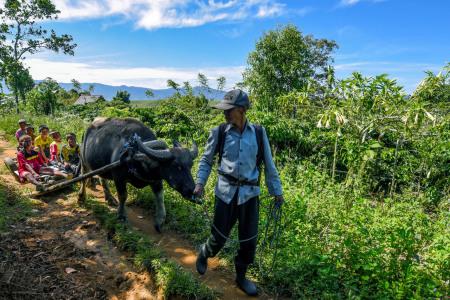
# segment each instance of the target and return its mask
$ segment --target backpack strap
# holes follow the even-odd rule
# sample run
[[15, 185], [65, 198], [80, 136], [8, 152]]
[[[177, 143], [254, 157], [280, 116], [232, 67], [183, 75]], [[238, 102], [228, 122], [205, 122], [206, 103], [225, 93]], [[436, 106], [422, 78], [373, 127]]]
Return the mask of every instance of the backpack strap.
[[261, 124], [252, 124], [254, 125], [257, 142], [258, 149], [257, 156], [256, 164], [259, 174], [257, 183], [260, 187], [260, 183], [262, 171], [262, 166], [261, 166], [264, 159], [264, 154], [263, 135], [263, 128]]
[[223, 153], [224, 148], [225, 138], [226, 134], [225, 129], [227, 125], [227, 123], [221, 123], [219, 126], [218, 142], [215, 149], [215, 154], [219, 153], [218, 165], [220, 165]]
[[256, 165], [259, 171], [261, 169], [261, 165], [264, 158], [264, 154], [263, 135], [263, 128], [261, 124], [252, 124], [254, 125], [258, 148]]

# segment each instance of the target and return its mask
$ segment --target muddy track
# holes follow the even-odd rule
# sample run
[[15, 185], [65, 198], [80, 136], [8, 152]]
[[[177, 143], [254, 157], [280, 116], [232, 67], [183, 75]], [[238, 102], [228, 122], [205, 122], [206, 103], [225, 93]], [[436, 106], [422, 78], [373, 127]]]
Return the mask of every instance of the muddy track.
[[[197, 255], [197, 250], [185, 239], [175, 232], [165, 228], [162, 234], [156, 232], [153, 227], [154, 220], [151, 213], [138, 207], [128, 207], [128, 212], [131, 225], [142, 233], [156, 240], [159, 247], [163, 248], [168, 258], [172, 259], [180, 263], [184, 269], [189, 270], [197, 277], [199, 281], [218, 290], [222, 293], [224, 299], [238, 299], [255, 298], [249, 297], [239, 290], [234, 279], [234, 272], [228, 269], [216, 258], [209, 259], [207, 273], [202, 276], [196, 272], [195, 263]], [[148, 274], [140, 274], [132, 268], [128, 262], [116, 262], [115, 265], [122, 264], [130, 269], [116, 281], [120, 282], [122, 288], [129, 286], [133, 292], [121, 291], [120, 289], [116, 293], [115, 299], [149, 299], [154, 297], [155, 292], [149, 290]], [[62, 211], [71, 210], [82, 211], [75, 206], [76, 200], [76, 193], [72, 191], [69, 195], [65, 189], [41, 197], [39, 200], [51, 206], [51, 210]], [[11, 157], [15, 156], [15, 151], [14, 146], [4, 140], [3, 137], [0, 137], [0, 156], [2, 163], [5, 156]], [[9, 174], [3, 174], [0, 176], [17, 189], [22, 190], [27, 193], [33, 189], [32, 184], [21, 184], [16, 181]], [[101, 186], [95, 186], [87, 189], [88, 193], [93, 194], [98, 201], [104, 201], [104, 197]], [[264, 293], [260, 290], [258, 298], [263, 299], [279, 299], [277, 296]], [[140, 279], [136, 282], [125, 284], [122, 282], [127, 282], [131, 277]], [[98, 280], [105, 278], [105, 270], [96, 273], [104, 276]], [[93, 226], [86, 228], [84, 232], [89, 232]], [[115, 273], [108, 278], [116, 278], [117, 274]], [[113, 256], [117, 260], [117, 254]], [[63, 231], [62, 235], [67, 234]], [[123, 255], [120, 259], [124, 260]], [[102, 240], [106, 243], [105, 239]]]

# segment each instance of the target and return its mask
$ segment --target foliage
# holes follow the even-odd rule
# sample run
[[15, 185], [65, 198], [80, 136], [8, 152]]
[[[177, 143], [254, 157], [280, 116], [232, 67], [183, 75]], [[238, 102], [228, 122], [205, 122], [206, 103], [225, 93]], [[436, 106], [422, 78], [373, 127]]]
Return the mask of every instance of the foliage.
[[53, 112], [57, 110], [59, 105], [62, 105], [57, 102], [57, 94], [61, 89], [57, 82], [51, 78], [47, 78], [38, 84], [28, 95], [28, 101], [27, 103], [33, 111], [37, 114], [53, 115]]
[[73, 39], [72, 36], [65, 34], [58, 36], [53, 29], [49, 32], [35, 23], [40, 20], [55, 20], [60, 12], [55, 7], [50, 0], [8, 0], [4, 2], [4, 6], [1, 11], [2, 25], [1, 38], [4, 42], [6, 37], [11, 38], [11, 46], [1, 48], [6, 51], [9, 58], [7, 67], [8, 71], [6, 83], [14, 92], [16, 98], [17, 114], [18, 112], [18, 93], [24, 94], [30, 86], [31, 79], [27, 70], [23, 67], [21, 62], [25, 59], [25, 54], [35, 54], [43, 49], [47, 49], [56, 52], [62, 51], [65, 54], [73, 55], [76, 44], [72, 44]]
[[[198, 80], [200, 88], [196, 90], [191, 86], [189, 82], [184, 82], [183, 88], [177, 83], [170, 79], [168, 81], [168, 86], [176, 90], [176, 92], [165, 101], [163, 105], [165, 105], [174, 108], [184, 116], [183, 118], [188, 119], [190, 124], [185, 124], [190, 127], [183, 127], [190, 130], [188, 131], [182, 130], [182, 134], [187, 134], [187, 132], [192, 132], [195, 130], [198, 136], [202, 136], [206, 134], [205, 124], [209, 119], [212, 109], [209, 102], [216, 96], [212, 94], [212, 90], [209, 84], [209, 81], [205, 75], [198, 73]], [[217, 79], [217, 90], [221, 91], [225, 88], [226, 80], [223, 76]], [[180, 132], [181, 130], [176, 130]], [[177, 122], [172, 125], [175, 125]]]
[[247, 62], [249, 66], [243, 74], [244, 84], [249, 87], [250, 93], [253, 97], [257, 108], [270, 111], [278, 107], [275, 99], [290, 92], [298, 91], [307, 86], [309, 77], [318, 83], [324, 82], [328, 74], [328, 63], [333, 60], [331, 55], [338, 46], [333, 40], [329, 41], [325, 39], [315, 39], [313, 35], [304, 36], [297, 26], [292, 24], [289, 24], [282, 27], [279, 24], [274, 30], [270, 30], [262, 35], [255, 44], [255, 50], [248, 55]]
[[129, 92], [120, 90], [116, 92], [116, 96], [114, 96], [112, 100], [115, 101], [121, 101], [126, 104], [129, 104], [130, 102], [130, 94]]

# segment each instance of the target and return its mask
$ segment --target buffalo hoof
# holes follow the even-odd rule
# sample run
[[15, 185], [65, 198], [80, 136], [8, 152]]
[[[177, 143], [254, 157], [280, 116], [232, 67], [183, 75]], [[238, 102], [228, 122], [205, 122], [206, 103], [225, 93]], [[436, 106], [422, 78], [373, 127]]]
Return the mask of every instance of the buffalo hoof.
[[154, 227], [155, 229], [158, 233], [162, 233], [162, 224], [160, 224], [154, 223]]
[[127, 217], [123, 216], [118, 216], [117, 219], [118, 222], [124, 224], [129, 224], [129, 221]]

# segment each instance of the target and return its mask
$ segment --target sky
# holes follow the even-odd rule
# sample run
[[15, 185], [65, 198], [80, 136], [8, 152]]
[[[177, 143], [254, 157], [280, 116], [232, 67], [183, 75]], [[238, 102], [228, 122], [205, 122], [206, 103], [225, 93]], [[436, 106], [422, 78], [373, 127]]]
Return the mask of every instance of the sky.
[[135, 86], [156, 89], [167, 89], [167, 80], [171, 79], [178, 83], [189, 81], [195, 85], [198, 72], [210, 78], [210, 85], [216, 88], [216, 79], [221, 76], [226, 77], [228, 91], [242, 80], [242, 73], [247, 66], [247, 55], [254, 50], [255, 42], [264, 33], [279, 25], [294, 24], [306, 35], [312, 34], [316, 38], [333, 40], [340, 46], [333, 55], [335, 60], [332, 64], [339, 79], [347, 78], [356, 70], [364, 76], [375, 76], [386, 73], [404, 87], [406, 93], [411, 94], [429, 70], [437, 74], [450, 60], [450, 0], [294, 0], [287, 1], [275, 0], [57, 0], [52, 0], [60, 12], [58, 20], [38, 24], [54, 29], [57, 34], [70, 34], [77, 45], [74, 56], [48, 51], [26, 56], [25, 62], [34, 80], [40, 80], [50, 77], [59, 82], [69, 82], [73, 79], [83, 82]]

